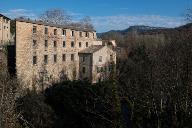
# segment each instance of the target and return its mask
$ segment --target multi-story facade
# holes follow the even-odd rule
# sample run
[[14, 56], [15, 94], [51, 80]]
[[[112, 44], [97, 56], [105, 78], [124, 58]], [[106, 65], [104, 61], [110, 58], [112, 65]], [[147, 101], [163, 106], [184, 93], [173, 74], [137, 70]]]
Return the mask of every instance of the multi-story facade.
[[17, 77], [27, 85], [38, 85], [37, 82], [52, 82], [57, 81], [63, 79], [76, 80], [80, 78], [79, 75], [80, 67], [79, 61], [79, 57], [78, 53], [81, 51], [94, 45], [102, 45], [102, 41], [98, 41], [95, 30], [91, 30], [83, 28], [78, 28], [67, 26], [68, 27], [52, 24], [46, 23], [38, 21], [34, 21], [26, 19], [16, 19], [16, 67]]
[[113, 74], [114, 68], [116, 64], [116, 53], [110, 48], [106, 45], [93, 45], [79, 52], [79, 79], [84, 80], [82, 79], [87, 79], [93, 83], [96, 83], [103, 80], [110, 79], [111, 75]]
[[0, 15], [0, 46], [10, 41], [10, 19], [7, 17], [1, 14]]

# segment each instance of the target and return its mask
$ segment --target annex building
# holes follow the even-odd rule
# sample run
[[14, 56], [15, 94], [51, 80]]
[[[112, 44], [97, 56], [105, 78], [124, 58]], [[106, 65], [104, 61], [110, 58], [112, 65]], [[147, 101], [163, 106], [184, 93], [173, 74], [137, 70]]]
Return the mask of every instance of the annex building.
[[10, 34], [11, 36], [10, 29], [10, 22], [11, 20], [7, 17], [1, 14], [0, 15], [0, 46], [1, 46], [10, 41]]

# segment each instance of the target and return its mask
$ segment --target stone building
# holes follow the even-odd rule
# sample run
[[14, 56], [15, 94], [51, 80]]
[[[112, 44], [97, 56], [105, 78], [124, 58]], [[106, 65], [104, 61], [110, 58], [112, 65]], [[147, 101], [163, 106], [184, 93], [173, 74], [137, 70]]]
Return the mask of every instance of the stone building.
[[106, 45], [93, 45], [79, 52], [79, 77], [81, 80], [86, 79], [87, 79], [93, 83], [94, 83], [105, 80], [110, 78], [110, 76], [113, 72], [115, 63], [116, 65], [116, 54], [111, 48]]
[[0, 15], [0, 46], [10, 41], [10, 19], [7, 17], [1, 14]]
[[[16, 62], [16, 68], [17, 78], [24, 82], [25, 84], [30, 86], [33, 85], [40, 85], [40, 83], [44, 83], [57, 82], [60, 80], [65, 80], [67, 79], [72, 80], [76, 80], [80, 78], [79, 74], [81, 64], [79, 64], [79, 52], [81, 53], [85, 50], [94, 46], [92, 45], [98, 45], [95, 47], [102, 47], [98, 52], [94, 52], [91, 57], [95, 57], [100, 56], [97, 54], [107, 54], [107, 46], [102, 46], [103, 42], [97, 39], [95, 30], [92, 30], [84, 28], [78, 28], [70, 26], [64, 26], [46, 23], [39, 21], [34, 21], [27, 19], [16, 19]], [[89, 80], [92, 81], [97, 81], [95, 80]], [[100, 53], [100, 51], [104, 51]]]

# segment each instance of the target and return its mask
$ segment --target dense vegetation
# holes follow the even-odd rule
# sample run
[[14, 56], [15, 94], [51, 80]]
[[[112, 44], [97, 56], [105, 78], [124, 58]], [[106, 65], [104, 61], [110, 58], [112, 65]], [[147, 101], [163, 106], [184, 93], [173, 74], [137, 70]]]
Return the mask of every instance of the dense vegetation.
[[[73, 82], [67, 81], [57, 84], [56, 84], [49, 88], [47, 88], [44, 94], [38, 94], [34, 91], [30, 91], [23, 97], [19, 98], [17, 102], [19, 106], [17, 108], [28, 122], [27, 126], [42, 128], [53, 128], [51, 127], [60, 128], [108, 128], [108, 127], [113, 128], [121, 127], [121, 123], [120, 104], [119, 98], [117, 94], [117, 88], [115, 83], [111, 81], [112, 82], [107, 82], [101, 83], [91, 86], [88, 82], [76, 81]], [[25, 126], [27, 122], [20, 121], [23, 126]]]
[[148, 45], [144, 42], [139, 43], [138, 45], [131, 48], [129, 55], [128, 60], [123, 60], [119, 65], [120, 74], [118, 79], [119, 83], [120, 92], [120, 97], [125, 97], [124, 103], [126, 101], [130, 113], [129, 120], [131, 120], [131, 124], [128, 124], [134, 127], [160, 127], [164, 128], [177, 127], [192, 127], [192, 120], [191, 116], [192, 108], [192, 86], [191, 88], [192, 76], [192, 31], [186, 30], [181, 31], [175, 31], [174, 33], [170, 33], [169, 37], [166, 38], [166, 43], [157, 45]]

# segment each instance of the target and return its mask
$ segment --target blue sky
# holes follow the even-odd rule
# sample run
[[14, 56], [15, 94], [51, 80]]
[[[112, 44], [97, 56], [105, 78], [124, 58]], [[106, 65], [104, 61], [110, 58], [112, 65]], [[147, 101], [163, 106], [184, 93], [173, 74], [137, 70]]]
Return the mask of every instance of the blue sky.
[[73, 16], [75, 20], [79, 19], [85, 16], [90, 16], [95, 27], [98, 32], [102, 32], [111, 30], [111, 29], [115, 30], [120, 29], [125, 29], [133, 25], [145, 25], [163, 27], [175, 27], [181, 25], [185, 23], [184, 18], [183, 18], [187, 8], [192, 8], [192, 0], [91, 0], [34, 0], [1, 0], [0, 5], [0, 12], [12, 18], [20, 16], [27, 16], [33, 18], [35, 18], [45, 10], [52, 8], [60, 8], [66, 10], [69, 14]]

